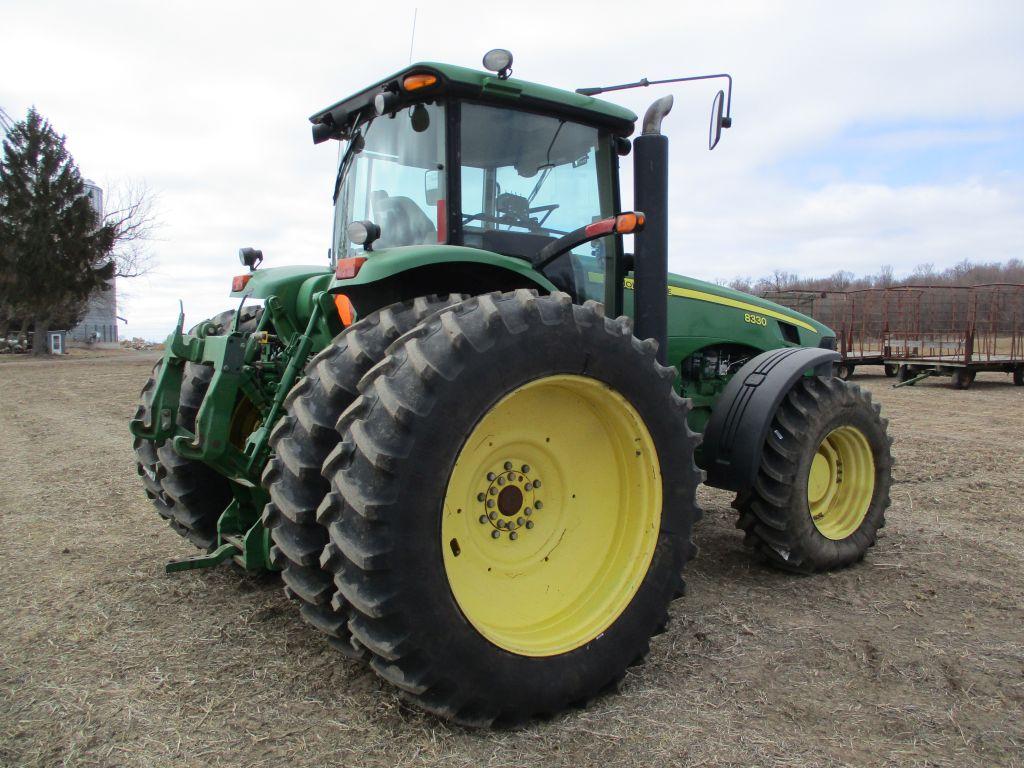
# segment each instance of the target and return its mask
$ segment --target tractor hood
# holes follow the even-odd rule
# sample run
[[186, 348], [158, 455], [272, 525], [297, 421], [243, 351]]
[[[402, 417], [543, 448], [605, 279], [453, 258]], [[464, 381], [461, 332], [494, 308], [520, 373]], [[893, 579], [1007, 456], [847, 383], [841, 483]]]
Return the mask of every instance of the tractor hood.
[[835, 337], [835, 331], [810, 317], [783, 306], [762, 298], [731, 289], [727, 287], [673, 274], [669, 274], [669, 295], [691, 298], [760, 314], [794, 325], [820, 338]]

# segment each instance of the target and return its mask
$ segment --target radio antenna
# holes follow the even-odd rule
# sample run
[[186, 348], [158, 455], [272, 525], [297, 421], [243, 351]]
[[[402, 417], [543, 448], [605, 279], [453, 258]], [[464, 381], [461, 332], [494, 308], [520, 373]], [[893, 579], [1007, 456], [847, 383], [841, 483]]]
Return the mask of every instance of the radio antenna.
[[408, 64], [411, 64], [412, 60], [414, 42], [415, 38], [416, 28], [416, 24], [418, 8], [414, 8], [414, 12], [410, 42], [409, 51]]

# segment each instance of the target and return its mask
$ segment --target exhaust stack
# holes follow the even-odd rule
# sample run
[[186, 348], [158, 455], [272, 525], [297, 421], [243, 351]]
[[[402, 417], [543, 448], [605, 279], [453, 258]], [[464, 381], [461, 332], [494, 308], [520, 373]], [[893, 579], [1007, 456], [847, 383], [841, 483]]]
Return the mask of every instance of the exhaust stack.
[[643, 211], [646, 216], [646, 226], [635, 238], [634, 277], [634, 299], [635, 335], [641, 339], [654, 338], [658, 344], [657, 359], [663, 365], [667, 364], [667, 322], [668, 272], [667, 267], [668, 169], [668, 137], [661, 133], [661, 123], [673, 106], [673, 97], [669, 95], [656, 100], [648, 109], [643, 120], [643, 133], [633, 141], [634, 167], [634, 201], [636, 210]]

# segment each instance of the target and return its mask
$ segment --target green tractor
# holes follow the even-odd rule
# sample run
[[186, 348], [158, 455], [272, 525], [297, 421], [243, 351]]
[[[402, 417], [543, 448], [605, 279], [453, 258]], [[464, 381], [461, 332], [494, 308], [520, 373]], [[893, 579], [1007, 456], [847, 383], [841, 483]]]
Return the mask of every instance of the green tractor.
[[[331, 265], [258, 269], [263, 253], [247, 247], [239, 255], [250, 271], [233, 279], [237, 308], [185, 331], [183, 312], [131, 421], [139, 472], [157, 511], [202, 551], [166, 566], [173, 572], [233, 560], [243, 568], [279, 570], [302, 615], [345, 655], [364, 661], [424, 709], [468, 725], [510, 724], [579, 704], [616, 684], [666, 625], [669, 603], [684, 593], [683, 568], [697, 551], [691, 540], [700, 482], [736, 492], [737, 524], [766, 562], [802, 574], [844, 567], [862, 559], [884, 521], [891, 480], [890, 438], [867, 392], [833, 377], [835, 333], [809, 317], [752, 296], [667, 272], [667, 139], [660, 130], [672, 98], [655, 101], [634, 140], [635, 114], [594, 97], [602, 88], [569, 92], [511, 78], [511, 53], [497, 49], [484, 57], [485, 72], [437, 63], [417, 63], [312, 116], [314, 142], [345, 141], [335, 186]], [[636, 212], [621, 211], [618, 158], [633, 153]], [[730, 121], [729, 96], [719, 90], [712, 109], [711, 148]], [[622, 250], [626, 234], [634, 235], [635, 254]]]

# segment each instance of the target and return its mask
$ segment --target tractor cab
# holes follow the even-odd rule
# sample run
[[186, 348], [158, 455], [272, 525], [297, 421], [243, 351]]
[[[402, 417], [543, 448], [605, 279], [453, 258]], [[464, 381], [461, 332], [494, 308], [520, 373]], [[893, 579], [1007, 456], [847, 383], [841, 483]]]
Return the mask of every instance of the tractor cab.
[[626, 146], [637, 116], [623, 108], [586, 96], [449, 65], [417, 64], [313, 116], [314, 140], [337, 138], [347, 142], [339, 163], [334, 199], [333, 258], [387, 258], [384, 250], [433, 247], [421, 255], [427, 260], [455, 248], [470, 248], [517, 259], [533, 266], [556, 287], [581, 302], [589, 298], [604, 300], [605, 256], [617, 257], [622, 242], [614, 233], [582, 242], [538, 267], [542, 251], [570, 233], [619, 212], [617, 150]]

